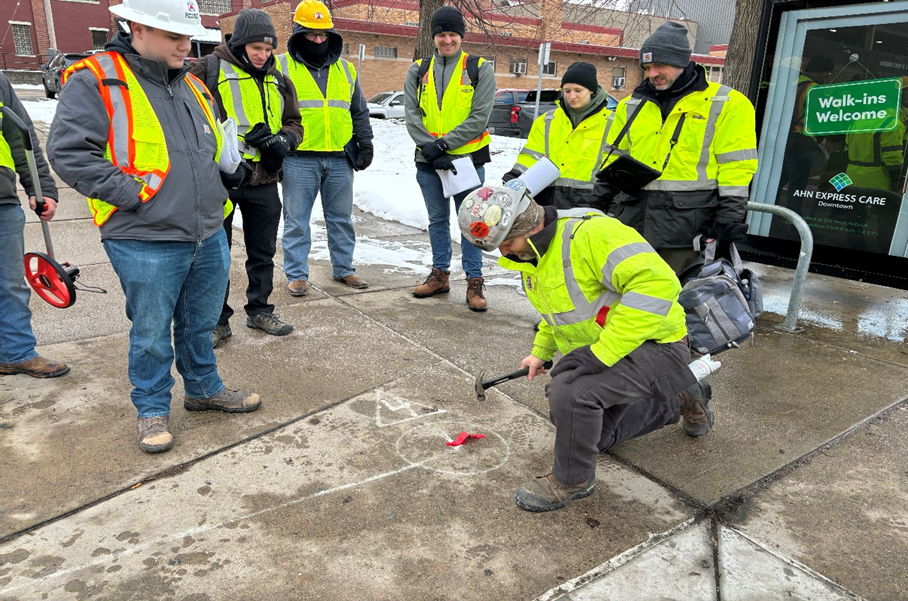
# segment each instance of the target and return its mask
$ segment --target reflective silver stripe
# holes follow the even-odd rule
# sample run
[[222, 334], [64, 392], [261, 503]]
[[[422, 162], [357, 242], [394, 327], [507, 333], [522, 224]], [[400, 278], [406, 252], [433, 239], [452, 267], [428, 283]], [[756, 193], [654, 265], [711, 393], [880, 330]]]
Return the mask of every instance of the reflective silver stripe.
[[661, 316], [666, 316], [671, 308], [672, 302], [668, 300], [639, 293], [631, 291], [624, 293], [621, 299], [621, 305]]
[[[338, 62], [342, 63], [344, 71], [346, 75], [348, 83], [350, 87], [351, 98], [352, 100], [354, 89], [354, 80], [353, 76], [350, 71], [350, 63], [342, 59]], [[349, 107], [349, 101], [348, 103], [348, 109]]]
[[539, 160], [545, 156], [545, 154], [531, 149], [529, 149], [525, 146], [521, 151], [520, 154], [528, 156], [534, 159]]
[[152, 189], [156, 189], [161, 186], [163, 182], [163, 178], [153, 173], [148, 173], [139, 177], [149, 185]]
[[[628, 109], [626, 112], [626, 116], [625, 123], [632, 120], [637, 111], [641, 109], [643, 101], [643, 99], [632, 97], [627, 103], [633, 110]], [[628, 128], [624, 138], [627, 142], [627, 147], [630, 148], [632, 144], [631, 139], [631, 128]]]
[[697, 177], [699, 181], [707, 181], [707, 166], [709, 161], [712, 141], [715, 135], [716, 123], [725, 103], [728, 99], [731, 88], [723, 85], [718, 88], [716, 95], [710, 98], [711, 105], [702, 143], [700, 160], [697, 166]]
[[285, 75], [289, 76], [288, 54], [284, 53], [277, 56], [277, 61], [279, 64], [279, 70]]
[[732, 151], [714, 155], [716, 156], [717, 163], [721, 164], [736, 161], [753, 160], [757, 160], [757, 149], [748, 149], [744, 150]]
[[592, 182], [600, 169], [602, 164], [604, 161], [604, 155], [606, 146], [609, 146], [606, 141], [610, 128], [613, 122], [612, 115], [606, 118], [606, 123], [603, 134], [600, 148], [589, 179]]
[[602, 280], [604, 285], [613, 290], [614, 286], [612, 282], [615, 268], [626, 259], [633, 256], [644, 253], [651, 253], [655, 252], [651, 245], [646, 242], [638, 242], [624, 245], [613, 250], [609, 255], [605, 264], [602, 269]]
[[545, 114], [544, 144], [544, 155], [546, 156], [550, 155], [550, 137], [551, 123], [554, 117], [554, 111], [550, 111]]
[[662, 180], [661, 179], [652, 182], [644, 187], [644, 190], [653, 191], [687, 191], [712, 190], [717, 188], [717, 181], [710, 179], [704, 181], [674, 180]]
[[327, 100], [327, 106], [333, 108], [339, 108], [347, 110], [350, 110], [351, 105], [351, 101], [339, 100]]
[[[107, 85], [114, 113], [110, 116], [113, 141], [108, 140], [117, 164], [120, 168], [132, 168], [129, 147], [130, 135], [126, 96], [127, 91], [125, 86], [113, 85]], [[113, 58], [107, 54], [100, 54], [97, 58], [105, 79], [120, 80]]]
[[585, 180], [580, 180], [569, 178], [559, 178], [550, 185], [574, 189], [593, 189], [594, 185], [592, 182]]
[[299, 100], [298, 104], [300, 108], [321, 108], [325, 104], [323, 100]]
[[239, 80], [242, 75], [235, 66], [221, 58], [220, 63], [220, 68], [223, 72], [229, 88], [231, 99], [236, 116], [238, 133], [243, 135], [248, 132], [252, 124], [249, 121], [244, 109], [240, 84]]
[[748, 186], [719, 186], [718, 189], [720, 196], [728, 196], [749, 197], [749, 190]]

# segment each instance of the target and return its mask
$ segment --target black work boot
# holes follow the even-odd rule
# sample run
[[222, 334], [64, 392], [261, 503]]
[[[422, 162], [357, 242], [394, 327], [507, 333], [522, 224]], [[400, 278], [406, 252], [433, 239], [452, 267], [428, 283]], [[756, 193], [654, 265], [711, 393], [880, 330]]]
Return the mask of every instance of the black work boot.
[[212, 348], [217, 348], [224, 341], [232, 336], [232, 332], [229, 324], [223, 324], [225, 325], [218, 324], [211, 333]]
[[701, 380], [678, 395], [681, 407], [682, 427], [687, 435], [694, 437], [699, 437], [708, 433], [714, 422], [714, 416], [709, 404], [712, 394], [710, 384], [705, 380]]

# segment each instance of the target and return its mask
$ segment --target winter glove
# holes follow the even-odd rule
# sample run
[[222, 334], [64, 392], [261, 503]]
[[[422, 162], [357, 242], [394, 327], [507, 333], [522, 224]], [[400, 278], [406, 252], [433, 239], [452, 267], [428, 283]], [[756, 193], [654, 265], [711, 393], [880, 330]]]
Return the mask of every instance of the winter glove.
[[439, 158], [445, 155], [448, 148], [447, 144], [442, 139], [437, 139], [432, 142], [424, 144], [419, 147], [423, 157], [428, 163], [432, 164]]
[[363, 170], [369, 167], [373, 161], [374, 151], [373, 145], [370, 143], [358, 143], [358, 149], [359, 153], [355, 161], [354, 166], [355, 170]]
[[600, 373], [606, 370], [607, 366], [598, 359], [593, 353], [590, 346], [584, 346], [573, 350], [559, 360], [555, 367], [549, 372], [552, 378], [564, 374], [564, 382], [569, 382], [581, 376], [586, 375]]
[[451, 170], [456, 176], [457, 172], [456, 167], [453, 165], [454, 157], [450, 155], [444, 154], [432, 162], [432, 168], [436, 170]]
[[248, 163], [244, 161], [241, 161], [235, 171], [231, 174], [220, 172], [221, 181], [225, 188], [229, 189], [236, 189], [240, 187], [250, 180], [252, 175], [252, 169]]
[[248, 131], [244, 137], [246, 144], [260, 149], [264, 141], [272, 135], [269, 127], [265, 123], [261, 122], [256, 124]]
[[511, 169], [511, 170], [502, 175], [501, 181], [505, 183], [514, 179], [518, 178], [521, 174], [517, 169]]
[[702, 232], [706, 238], [716, 239], [721, 244], [728, 245], [745, 239], [748, 228], [747, 224], [742, 222], [738, 223], [730, 223], [714, 221], [706, 224]]
[[290, 154], [292, 150], [292, 143], [290, 134], [282, 132], [272, 135], [264, 140], [259, 147], [263, 154], [268, 155], [282, 159]]

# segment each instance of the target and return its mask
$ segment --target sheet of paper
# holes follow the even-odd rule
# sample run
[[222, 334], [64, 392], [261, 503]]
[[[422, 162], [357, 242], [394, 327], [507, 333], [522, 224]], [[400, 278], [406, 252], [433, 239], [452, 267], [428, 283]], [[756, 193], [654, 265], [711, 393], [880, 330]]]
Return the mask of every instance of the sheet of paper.
[[532, 166], [518, 178], [524, 182], [530, 195], [534, 196], [557, 180], [560, 175], [560, 170], [548, 157], [543, 157]]
[[218, 122], [218, 126], [222, 137], [222, 148], [219, 160], [219, 165], [220, 171], [230, 174], [234, 173], [242, 159], [241, 155], [238, 148], [238, 140], [236, 123], [231, 117], [222, 122]]
[[450, 197], [466, 190], [470, 190], [481, 185], [481, 181], [469, 155], [456, 159], [452, 161], [457, 173], [452, 170], [435, 170], [441, 180], [443, 187], [443, 193], [445, 197]]

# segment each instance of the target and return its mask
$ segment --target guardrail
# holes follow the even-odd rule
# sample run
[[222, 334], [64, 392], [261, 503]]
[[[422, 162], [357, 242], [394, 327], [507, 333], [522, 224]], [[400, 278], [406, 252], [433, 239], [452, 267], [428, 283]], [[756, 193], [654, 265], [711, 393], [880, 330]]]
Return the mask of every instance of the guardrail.
[[750, 211], [764, 212], [783, 217], [793, 225], [799, 235], [801, 244], [786, 316], [782, 325], [777, 326], [778, 329], [794, 333], [802, 330], [802, 328], [796, 327], [804, 285], [809, 268], [813, 249], [813, 238], [811, 230], [804, 219], [794, 211], [785, 207], [761, 203], [748, 202], [746, 208]]

